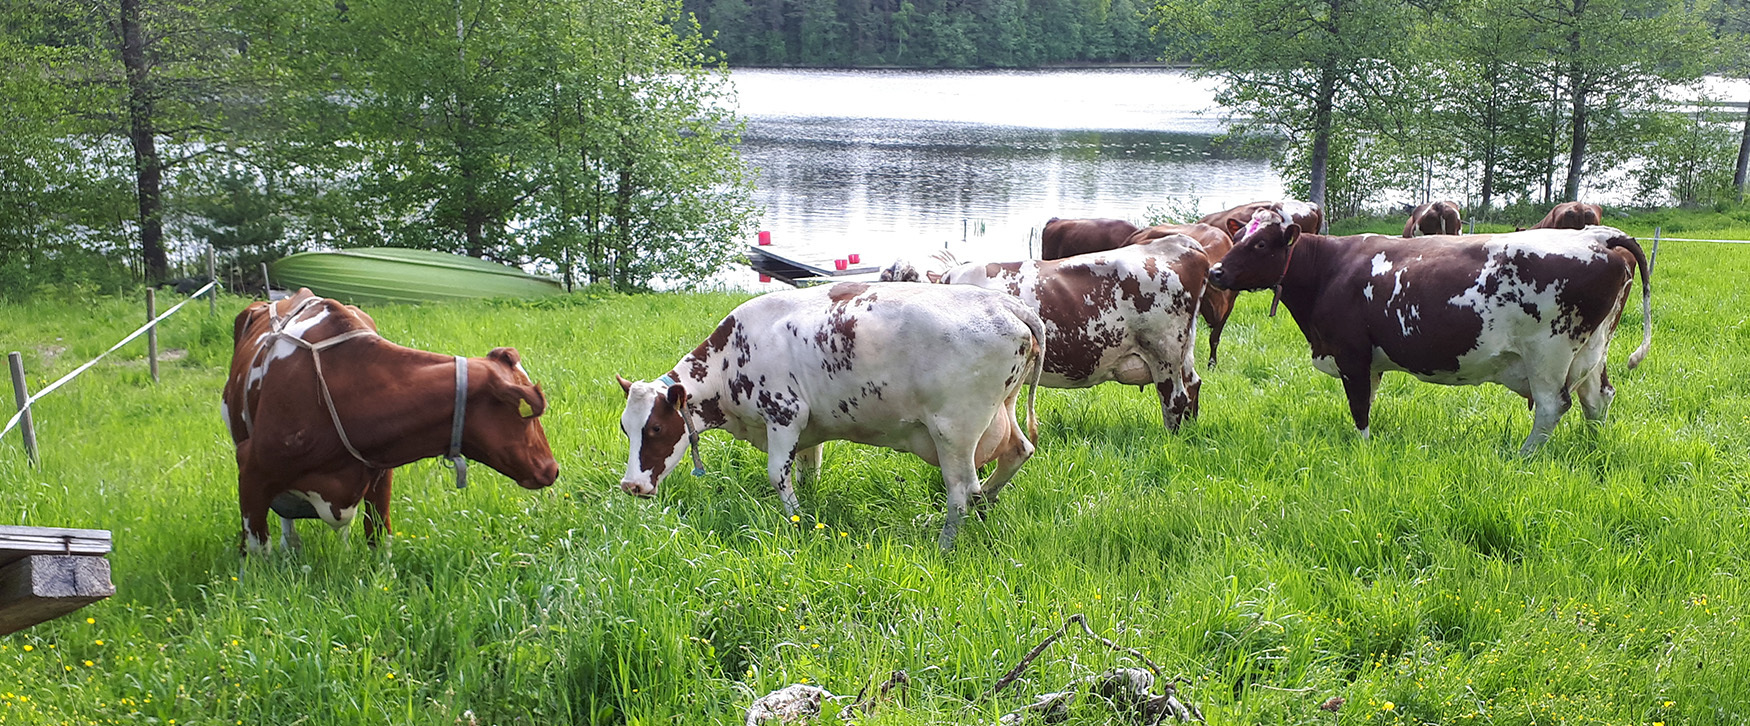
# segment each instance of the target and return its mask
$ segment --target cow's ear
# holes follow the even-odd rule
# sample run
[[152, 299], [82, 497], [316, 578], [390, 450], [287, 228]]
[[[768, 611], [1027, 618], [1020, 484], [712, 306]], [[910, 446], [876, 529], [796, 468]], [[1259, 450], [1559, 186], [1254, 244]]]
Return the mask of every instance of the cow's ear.
[[1237, 241], [1240, 231], [1244, 228], [1244, 224], [1238, 219], [1230, 216], [1226, 221], [1227, 233]]
[[686, 402], [687, 398], [687, 393], [684, 387], [680, 383], [675, 383], [668, 388], [667, 393], [667, 399], [670, 405], [678, 410], [682, 408]]
[[930, 283], [941, 283], [944, 276], [944, 273], [933, 271], [925, 271], [925, 276]]
[[1298, 224], [1289, 224], [1285, 230], [1285, 238], [1284, 247], [1291, 247], [1297, 242], [1302, 230]]
[[617, 374], [615, 376], [617, 381], [622, 388], [624, 393], [629, 397], [629, 392], [632, 385], [632, 382]]

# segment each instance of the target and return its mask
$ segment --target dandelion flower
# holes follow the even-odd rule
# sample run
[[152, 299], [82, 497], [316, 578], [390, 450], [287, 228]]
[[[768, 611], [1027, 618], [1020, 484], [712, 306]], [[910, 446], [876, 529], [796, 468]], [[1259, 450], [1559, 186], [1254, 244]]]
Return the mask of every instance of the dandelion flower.
[[96, 641], [95, 639], [95, 645], [102, 646], [106, 643], [101, 639], [97, 639]]
[[800, 515], [791, 515], [790, 520], [795, 523], [800, 521]]
[[87, 618], [86, 619], [86, 623], [89, 624], [95, 624], [95, 620], [93, 617], [89, 617]]
[[1385, 701], [1381, 707], [1381, 710], [1386, 711], [1395, 711], [1395, 704], [1390, 701]]
[[25, 652], [30, 652], [34, 650], [34, 645], [27, 644], [22, 647]]
[[825, 529], [827, 525], [818, 521], [815, 526], [815, 530]]
[[90, 660], [84, 660], [82, 664], [86, 667], [94, 667], [94, 662]]

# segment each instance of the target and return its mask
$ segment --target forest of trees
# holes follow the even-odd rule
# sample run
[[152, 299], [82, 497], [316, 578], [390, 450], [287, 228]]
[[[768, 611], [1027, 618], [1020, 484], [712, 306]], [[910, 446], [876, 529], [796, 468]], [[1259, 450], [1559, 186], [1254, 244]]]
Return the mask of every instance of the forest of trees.
[[1161, 0], [1158, 25], [1169, 53], [1195, 62], [1200, 73], [1223, 80], [1220, 102], [1245, 121], [1241, 130], [1288, 140], [1276, 163], [1295, 195], [1323, 203], [1336, 218], [1356, 214], [1382, 188], [1419, 190], [1421, 197], [1452, 196], [1487, 214], [1502, 200], [1543, 204], [1577, 198], [1584, 182], [1626, 168], [1636, 196], [1649, 202], [1723, 203], [1743, 196], [1745, 156], [1750, 155], [1750, 112], [1719, 105], [1696, 92], [1705, 74], [1750, 77], [1750, 4], [1742, 0], [1351, 0]]
[[404, 246], [451, 251], [549, 270], [570, 281], [636, 288], [661, 280], [701, 280], [723, 267], [755, 218], [750, 180], [734, 147], [741, 127], [725, 103], [728, 75], [712, 63], [708, 44], [669, 0], [384, 0], [15, 0], [0, 11], [0, 227], [0, 294], [27, 293], [34, 286], [164, 279], [176, 257], [191, 258], [210, 243], [245, 271], [254, 261], [313, 246]]
[[684, 0], [683, 7], [693, 15], [732, 65], [852, 67], [898, 66], [923, 68], [1026, 67], [1075, 62], [1159, 62], [1163, 51], [1150, 33], [1151, 0]]

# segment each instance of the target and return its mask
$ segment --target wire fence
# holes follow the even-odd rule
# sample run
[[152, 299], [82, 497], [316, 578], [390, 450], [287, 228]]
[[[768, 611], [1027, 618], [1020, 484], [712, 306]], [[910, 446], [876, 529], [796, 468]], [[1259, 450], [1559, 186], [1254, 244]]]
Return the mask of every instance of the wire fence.
[[112, 353], [143, 335], [153, 331], [158, 324], [176, 313], [187, 304], [210, 293], [216, 294], [217, 280], [211, 280], [184, 300], [153, 318], [102, 353], [31, 395], [24, 395], [22, 369], [18, 359], [19, 353], [11, 353], [15, 395], [19, 410], [0, 429], [0, 439], [21, 423], [26, 423], [24, 433], [27, 451], [32, 461], [36, 461], [34, 434], [28, 425], [33, 404], [73, 380]]

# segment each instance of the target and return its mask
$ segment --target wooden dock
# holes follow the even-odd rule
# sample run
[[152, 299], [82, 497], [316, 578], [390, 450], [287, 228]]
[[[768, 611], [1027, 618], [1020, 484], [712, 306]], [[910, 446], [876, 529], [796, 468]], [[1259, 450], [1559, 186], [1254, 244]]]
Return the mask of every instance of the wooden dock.
[[836, 269], [834, 258], [811, 254], [804, 254], [789, 250], [779, 250], [773, 246], [748, 245], [747, 250], [748, 263], [755, 271], [787, 284], [798, 287], [822, 283], [834, 278], [876, 274], [880, 269], [878, 265], [861, 264], [842, 270]]
[[110, 579], [110, 567], [105, 555], [112, 550], [111, 533], [107, 530], [73, 529], [0, 525], [0, 635], [5, 635], [72, 612], [86, 605], [113, 595], [116, 591]]

